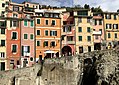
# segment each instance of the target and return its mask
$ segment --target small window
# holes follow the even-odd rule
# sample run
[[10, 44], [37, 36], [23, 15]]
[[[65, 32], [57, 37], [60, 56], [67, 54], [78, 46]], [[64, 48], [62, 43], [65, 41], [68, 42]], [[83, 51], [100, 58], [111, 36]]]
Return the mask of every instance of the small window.
[[1, 29], [1, 34], [5, 34], [5, 29]]
[[24, 26], [27, 26], [28, 25], [28, 21], [26, 20], [24, 20]]
[[2, 3], [2, 7], [5, 7], [5, 3]]
[[96, 41], [98, 38], [97, 34], [95, 37]]
[[1, 46], [5, 46], [5, 40], [1, 40]]
[[30, 39], [33, 40], [34, 38], [33, 34], [30, 34]]
[[44, 47], [47, 46], [48, 46], [48, 41], [44, 41]]
[[79, 41], [82, 41], [82, 36], [79, 36]]
[[78, 27], [78, 32], [82, 32], [82, 27]]
[[47, 26], [48, 24], [48, 20], [47, 19], [45, 23], [46, 23]]
[[30, 57], [30, 61], [33, 61], [33, 57]]
[[97, 25], [97, 20], [94, 20], [94, 25]]
[[30, 22], [30, 26], [33, 27], [34, 25], [34, 21], [32, 19]]
[[90, 27], [87, 27], [87, 32], [91, 32], [91, 31]]
[[91, 46], [88, 46], [88, 52], [91, 52]]
[[81, 23], [82, 22], [82, 18], [78, 18], [78, 22]]
[[40, 24], [40, 19], [37, 19], [37, 24]]
[[17, 32], [12, 32], [12, 39], [17, 39]]
[[50, 31], [50, 36], [57, 36], [57, 31]]
[[12, 52], [17, 52], [17, 45], [12, 45]]
[[99, 20], [99, 25], [102, 25], [102, 20]]
[[28, 39], [28, 34], [24, 34], [24, 39]]
[[48, 36], [48, 30], [45, 30], [45, 36]]
[[51, 43], [51, 47], [54, 47], [55, 45], [55, 41], [52, 41]]
[[117, 19], [115, 14], [114, 16], [114, 20], [116, 20]]
[[87, 18], [87, 23], [90, 23], [90, 18]]
[[111, 38], [111, 34], [109, 32], [108, 34], [108, 38]]
[[0, 52], [0, 57], [3, 58], [5, 57], [5, 52]]
[[37, 41], [37, 46], [40, 46], [40, 41]]
[[40, 35], [40, 30], [37, 30], [37, 35]]
[[55, 25], [56, 24], [54, 19], [53, 21], [52, 19], [52, 25]]
[[91, 36], [87, 36], [87, 40], [88, 42], [91, 41]]
[[117, 38], [117, 33], [115, 33], [115, 38]]

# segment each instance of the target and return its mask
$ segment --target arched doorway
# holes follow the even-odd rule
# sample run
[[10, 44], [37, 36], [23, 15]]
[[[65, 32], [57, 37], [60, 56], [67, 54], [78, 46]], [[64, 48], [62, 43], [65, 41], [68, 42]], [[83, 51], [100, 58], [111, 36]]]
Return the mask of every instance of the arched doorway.
[[72, 48], [69, 46], [64, 46], [62, 49], [62, 54], [66, 56], [71, 56], [72, 54]]

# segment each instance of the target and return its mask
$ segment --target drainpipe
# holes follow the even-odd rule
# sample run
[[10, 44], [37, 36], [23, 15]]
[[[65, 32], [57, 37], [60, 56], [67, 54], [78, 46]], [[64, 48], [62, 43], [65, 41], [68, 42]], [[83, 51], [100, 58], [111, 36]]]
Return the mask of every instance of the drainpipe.
[[20, 18], [20, 26], [19, 24], [20, 28], [20, 69], [21, 67], [21, 55], [22, 57], [21, 53], [22, 55], [21, 46], [22, 48], [21, 43], [21, 26], [22, 28], [21, 23], [22, 20]]
[[62, 31], [61, 23], [62, 25], [61, 21], [61, 17], [60, 19], [60, 56], [59, 57], [63, 56], [62, 55], [62, 34], [61, 31], [62, 33], [61, 29]]
[[74, 27], [75, 31], [74, 32], [75, 44], [75, 53], [74, 53], [76, 56], [76, 21], [74, 17]]
[[36, 63], [36, 24], [35, 17], [33, 17], [34, 19], [34, 63]]

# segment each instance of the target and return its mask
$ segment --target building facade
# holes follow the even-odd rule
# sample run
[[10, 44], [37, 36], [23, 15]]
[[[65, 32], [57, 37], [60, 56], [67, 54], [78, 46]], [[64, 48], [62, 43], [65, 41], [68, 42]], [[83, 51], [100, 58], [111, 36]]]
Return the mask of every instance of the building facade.
[[94, 46], [92, 32], [93, 27], [92, 26], [92, 15], [90, 10], [88, 9], [80, 9], [78, 10], [74, 10], [74, 14], [75, 22], [74, 20], [75, 24], [75, 31], [76, 29], [75, 33], [76, 41], [75, 40], [76, 48], [76, 54], [80, 53], [89, 52], [94, 50]]
[[106, 42], [106, 46], [108, 49], [116, 46], [117, 44], [118, 46], [119, 40], [119, 17], [118, 12], [105, 12], [103, 13], [104, 17], [104, 22], [105, 34]]
[[44, 58], [50, 58], [54, 57], [59, 56], [60, 52], [60, 45], [61, 41], [60, 43], [61, 33], [61, 20], [59, 16], [59, 13], [51, 11], [39, 10], [35, 10], [35, 24], [36, 22], [35, 29], [35, 33], [36, 37], [35, 35], [36, 41], [36, 60]]
[[99, 50], [104, 49], [103, 46], [104, 48], [103, 42], [105, 41], [104, 34], [104, 29], [103, 16], [101, 13], [93, 13], [93, 31], [92, 29], [93, 33], [93, 38], [94, 42], [93, 40], [94, 44], [94, 50]]

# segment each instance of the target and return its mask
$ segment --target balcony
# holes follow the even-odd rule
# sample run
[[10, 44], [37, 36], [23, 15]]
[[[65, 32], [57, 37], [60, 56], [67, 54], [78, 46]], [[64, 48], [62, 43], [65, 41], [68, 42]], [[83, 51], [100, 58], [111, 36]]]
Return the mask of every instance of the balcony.
[[103, 33], [100, 31], [93, 31], [93, 34], [96, 35], [101, 35]]
[[30, 56], [30, 53], [24, 52], [24, 56]]
[[65, 43], [70, 44], [75, 44], [75, 41], [68, 41]]

